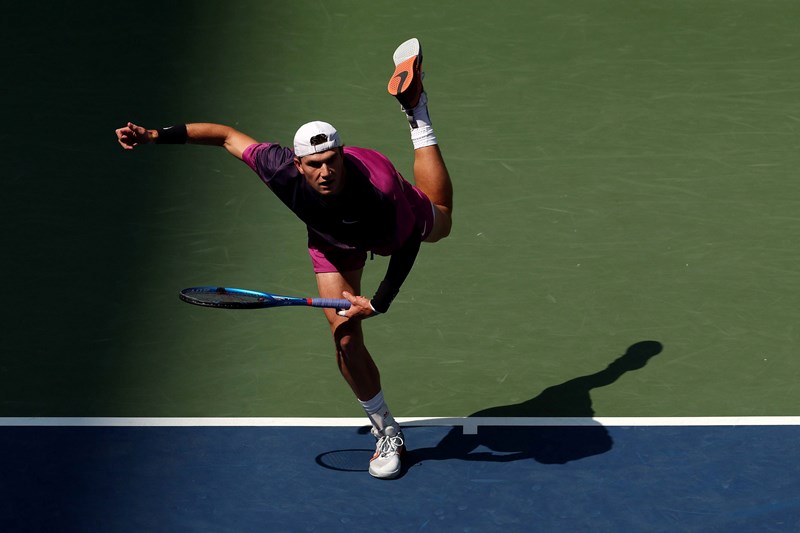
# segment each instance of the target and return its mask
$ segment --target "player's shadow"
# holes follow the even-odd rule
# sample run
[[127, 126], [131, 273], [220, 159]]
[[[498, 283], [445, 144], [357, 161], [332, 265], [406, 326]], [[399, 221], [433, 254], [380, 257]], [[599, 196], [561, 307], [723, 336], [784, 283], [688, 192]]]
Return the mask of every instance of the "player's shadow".
[[[403, 462], [404, 472], [425, 461], [454, 459], [472, 461], [503, 462], [531, 459], [544, 464], [561, 464], [608, 452], [614, 445], [608, 430], [599, 423], [591, 422], [587, 425], [575, 426], [520, 425], [479, 426], [477, 434], [464, 434], [461, 426], [454, 427], [435, 447], [409, 449]], [[558, 385], [547, 388], [538, 395], [522, 403], [492, 407], [473, 413], [470, 418], [553, 418], [574, 417], [589, 421], [595, 414], [592, 405], [591, 392], [595, 389], [611, 385], [626, 373], [643, 368], [650, 359], [662, 351], [663, 345], [656, 341], [641, 341], [630, 346], [625, 353], [599, 372], [575, 378]], [[372, 451], [351, 449], [326, 452], [317, 457], [317, 463], [326, 468], [342, 471], [366, 471], [365, 460]], [[369, 428], [363, 427], [358, 432], [368, 434]], [[405, 426], [409, 430], [414, 424]]]
[[[404, 465], [406, 469], [425, 461], [457, 459], [475, 461], [506, 462], [530, 459], [546, 464], [561, 464], [608, 452], [613, 446], [613, 441], [606, 428], [593, 421], [590, 425], [576, 426], [480, 426], [476, 434], [464, 434], [461, 427], [454, 427], [435, 447], [409, 450]], [[578, 417], [584, 419], [592, 418], [595, 414], [592, 405], [591, 392], [595, 389], [611, 385], [626, 373], [643, 368], [650, 359], [662, 351], [662, 344], [656, 341], [643, 341], [630, 346], [625, 353], [600, 371], [589, 375], [578, 377], [546, 389], [538, 395], [522, 403], [493, 407], [474, 413], [469, 417], [515, 418], [522, 417]]]

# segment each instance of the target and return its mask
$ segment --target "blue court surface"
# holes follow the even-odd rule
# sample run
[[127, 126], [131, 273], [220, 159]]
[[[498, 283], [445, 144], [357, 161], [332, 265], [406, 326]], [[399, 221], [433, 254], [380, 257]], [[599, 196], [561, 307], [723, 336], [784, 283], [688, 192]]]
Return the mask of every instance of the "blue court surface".
[[794, 426], [621, 427], [596, 425], [564, 427], [481, 427], [476, 435], [464, 434], [461, 427], [407, 426], [406, 436], [411, 448], [403, 476], [391, 482], [372, 479], [366, 471], [372, 440], [361, 427], [3, 427], [0, 431], [0, 455], [3, 460], [0, 527], [4, 531], [624, 531], [797, 531], [800, 527], [800, 464], [796, 461], [800, 429]]

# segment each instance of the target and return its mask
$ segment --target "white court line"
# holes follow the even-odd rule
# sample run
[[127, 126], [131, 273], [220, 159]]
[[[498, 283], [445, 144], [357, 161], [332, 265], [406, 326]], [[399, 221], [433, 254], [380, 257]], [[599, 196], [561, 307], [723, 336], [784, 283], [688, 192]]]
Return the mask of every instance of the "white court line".
[[[437, 426], [448, 427], [461, 426], [465, 434], [475, 434], [480, 426], [520, 427], [553, 426], [567, 427], [574, 426], [659, 427], [674, 426], [800, 426], [800, 417], [790, 416], [743, 416], [739, 417], [601, 417], [593, 418], [559, 417], [398, 417], [397, 421], [406, 426]], [[46, 417], [0, 417], [0, 427], [362, 427], [367, 425], [367, 418], [307, 418], [261, 417]]]

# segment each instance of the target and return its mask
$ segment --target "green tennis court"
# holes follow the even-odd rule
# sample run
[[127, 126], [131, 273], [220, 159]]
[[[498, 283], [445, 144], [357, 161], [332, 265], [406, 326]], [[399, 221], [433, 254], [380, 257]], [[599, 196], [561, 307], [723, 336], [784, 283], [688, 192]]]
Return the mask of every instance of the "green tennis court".
[[[199, 147], [162, 147], [125, 154], [114, 142], [113, 130], [129, 119], [154, 126], [186, 121], [219, 121], [266, 140], [288, 143], [298, 124], [319, 117], [336, 124], [349, 145], [366, 145], [384, 152], [410, 177], [411, 148], [403, 118], [384, 89], [392, 46], [413, 34], [424, 43], [431, 114], [456, 186], [455, 228], [450, 239], [424, 249], [390, 316], [369, 322], [366, 338], [381, 367], [390, 404], [403, 416], [458, 416], [530, 399], [547, 387], [600, 371], [638, 341], [660, 342], [664, 350], [645, 367], [591, 393], [596, 416], [797, 415], [798, 186], [799, 5], [788, 2], [505, 2], [491, 9], [478, 2], [397, 3], [385, 2], [200, 3], [15, 7], [4, 28], [7, 79], [3, 229], [6, 290], [2, 415], [14, 416], [360, 416], [336, 370], [324, 320], [317, 311], [287, 310], [241, 313], [188, 308], [175, 295], [184, 286], [217, 283], [305, 296], [314, 292], [303, 228], [245, 166], [220, 151]], [[367, 265], [365, 286], [372, 290], [386, 269], [382, 258]]]

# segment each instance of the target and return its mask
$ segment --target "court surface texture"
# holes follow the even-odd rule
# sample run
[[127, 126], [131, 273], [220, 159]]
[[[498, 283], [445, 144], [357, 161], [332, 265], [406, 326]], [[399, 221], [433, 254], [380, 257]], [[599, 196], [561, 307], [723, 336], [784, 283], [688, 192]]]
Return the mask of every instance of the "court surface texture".
[[[800, 319], [800, 179], [800, 3], [788, 0], [610, 0], [404, 3], [300, 0], [292, 2], [17, 3], [0, 22], [4, 71], [0, 261], [5, 278], [0, 368], [0, 531], [743, 531], [800, 531]], [[379, 366], [387, 402], [405, 427], [410, 453], [398, 480], [376, 481], [365, 471], [374, 446], [362, 410], [338, 374], [327, 324], [319, 309], [228, 311], [190, 307], [176, 297], [183, 286], [225, 285], [294, 296], [316, 295], [303, 226], [242, 163], [216, 147], [146, 146], [123, 152], [113, 131], [130, 121], [152, 128], [187, 122], [226, 123], [261, 141], [290, 144], [297, 126], [318, 118], [336, 125], [346, 145], [379, 149], [413, 182], [413, 154], [406, 119], [386, 90], [394, 47], [413, 36], [421, 39], [431, 118], [455, 186], [454, 232], [440, 243], [425, 245], [389, 314], [364, 322], [367, 345]], [[363, 291], [369, 297], [384, 275], [388, 258], [375, 256], [365, 267]]]

